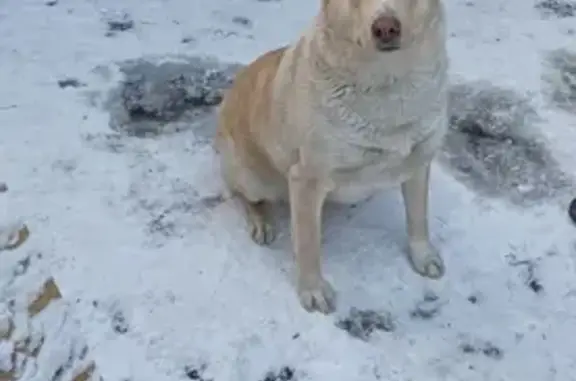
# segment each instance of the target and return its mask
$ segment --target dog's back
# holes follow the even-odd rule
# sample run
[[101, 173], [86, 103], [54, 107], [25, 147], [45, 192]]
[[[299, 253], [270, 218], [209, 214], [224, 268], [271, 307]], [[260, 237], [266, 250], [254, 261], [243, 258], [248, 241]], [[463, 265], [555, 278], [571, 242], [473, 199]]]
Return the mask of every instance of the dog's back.
[[225, 135], [240, 143], [257, 130], [255, 126], [266, 125], [269, 117], [273, 79], [275, 77], [286, 48], [282, 47], [264, 54], [238, 72], [232, 86], [226, 93], [219, 112], [219, 122], [217, 132], [217, 145], [221, 144], [221, 140]]

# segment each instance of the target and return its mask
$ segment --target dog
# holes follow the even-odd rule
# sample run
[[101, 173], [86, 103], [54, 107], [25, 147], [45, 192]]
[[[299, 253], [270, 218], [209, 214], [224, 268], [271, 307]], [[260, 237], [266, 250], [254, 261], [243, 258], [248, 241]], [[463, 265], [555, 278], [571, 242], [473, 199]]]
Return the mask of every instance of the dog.
[[312, 23], [295, 43], [265, 53], [238, 72], [231, 87], [225, 93], [220, 107], [215, 146], [220, 158], [223, 180], [234, 199], [242, 205], [252, 239], [261, 246], [271, 243], [275, 236], [270, 206], [275, 201], [288, 200], [290, 205], [292, 242], [297, 269], [296, 284], [300, 303], [308, 312], [317, 311], [327, 314], [336, 310], [336, 292], [324, 277], [321, 268], [321, 250], [322, 210], [325, 201], [356, 202], [366, 199], [384, 187], [400, 185], [405, 205], [408, 241], [407, 254], [413, 269], [423, 276], [435, 279], [442, 277], [445, 271], [443, 260], [429, 238], [427, 213], [430, 164], [443, 141], [447, 130], [447, 72], [449, 63], [446, 49], [445, 18], [442, 0], [321, 0], [320, 9]]

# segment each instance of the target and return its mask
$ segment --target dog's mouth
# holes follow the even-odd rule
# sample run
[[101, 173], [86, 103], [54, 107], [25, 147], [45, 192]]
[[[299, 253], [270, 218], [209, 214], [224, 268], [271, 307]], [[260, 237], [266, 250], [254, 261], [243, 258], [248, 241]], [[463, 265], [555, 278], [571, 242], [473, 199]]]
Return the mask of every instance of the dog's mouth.
[[387, 43], [385, 44], [380, 42], [376, 42], [376, 49], [380, 52], [393, 52], [401, 49], [401, 45], [399, 42]]

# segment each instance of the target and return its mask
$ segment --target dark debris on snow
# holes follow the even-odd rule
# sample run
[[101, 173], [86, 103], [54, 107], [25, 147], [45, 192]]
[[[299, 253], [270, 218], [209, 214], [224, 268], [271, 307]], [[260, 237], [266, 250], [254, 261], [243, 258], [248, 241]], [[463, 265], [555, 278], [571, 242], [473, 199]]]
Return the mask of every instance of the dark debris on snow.
[[576, 2], [567, 0], [542, 0], [535, 5], [536, 9], [540, 11], [543, 16], [555, 16], [559, 18], [563, 18], [572, 17], [576, 16]]
[[124, 334], [128, 332], [129, 328], [128, 322], [127, 321], [122, 311], [117, 311], [113, 313], [111, 320], [112, 327], [114, 331], [115, 332], [119, 334]]
[[246, 27], [250, 27], [252, 26], [252, 22], [249, 18], [242, 16], [235, 16], [237, 17], [233, 17], [232, 22], [238, 25], [240, 25]]
[[214, 381], [210, 378], [206, 378], [205, 374], [206, 372], [207, 366], [206, 364], [202, 364], [199, 366], [193, 366], [189, 365], [184, 368], [184, 373], [187, 378], [188, 379], [198, 381]]
[[536, 271], [537, 265], [533, 260], [518, 260], [514, 254], [510, 254], [507, 256], [508, 264], [513, 267], [520, 267], [524, 269], [523, 273], [525, 285], [532, 291], [537, 294], [539, 294], [544, 291], [544, 287], [541, 282], [536, 275]]
[[360, 310], [353, 307], [350, 311], [348, 316], [336, 322], [336, 326], [350, 334], [353, 337], [365, 341], [369, 340], [371, 335], [375, 330], [387, 332], [391, 332], [395, 330], [395, 325], [391, 315], [387, 312], [379, 312], [371, 310]]
[[490, 342], [484, 342], [477, 345], [474, 345], [470, 343], [465, 343], [461, 344], [460, 349], [464, 354], [477, 354], [481, 353], [488, 358], [495, 360], [501, 360], [504, 356], [503, 350]]
[[107, 15], [105, 20], [107, 25], [107, 36], [113, 36], [118, 32], [122, 32], [127, 31], [133, 29], [135, 25], [134, 21], [128, 13], [124, 12], [114, 12]]
[[296, 381], [295, 375], [295, 371], [292, 367], [285, 366], [280, 369], [280, 370], [276, 371], [272, 371], [268, 372], [262, 380], [263, 381]]
[[71, 87], [74, 88], [86, 87], [86, 84], [75, 78], [65, 78], [58, 81], [58, 86], [63, 89]]

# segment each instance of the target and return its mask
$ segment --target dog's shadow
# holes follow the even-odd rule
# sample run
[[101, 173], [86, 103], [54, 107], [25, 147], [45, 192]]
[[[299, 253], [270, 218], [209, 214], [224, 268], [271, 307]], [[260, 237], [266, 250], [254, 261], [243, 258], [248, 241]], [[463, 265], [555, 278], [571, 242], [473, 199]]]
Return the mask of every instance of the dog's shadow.
[[[405, 261], [403, 249], [406, 237], [403, 206], [397, 190], [389, 190], [357, 204], [349, 205], [327, 202], [323, 208], [322, 260], [323, 274], [339, 291], [349, 289], [355, 295], [358, 290], [365, 289], [366, 283], [370, 283], [374, 276], [379, 279], [381, 275], [374, 275], [381, 269], [385, 273], [394, 272], [398, 262]], [[287, 282], [293, 284], [295, 266], [291, 235], [289, 206], [286, 202], [273, 205], [273, 211], [277, 235], [275, 241], [264, 250], [273, 252], [265, 259], [272, 272], [280, 272]], [[350, 298], [347, 292], [342, 294], [344, 300], [356, 300], [356, 295]], [[403, 266], [409, 267], [407, 259]], [[344, 302], [343, 307], [349, 304]]]
[[[365, 231], [375, 237], [382, 236], [392, 240], [396, 244], [401, 243], [405, 233], [403, 230], [404, 216], [403, 206], [393, 190], [380, 193], [370, 198], [355, 204], [344, 204], [333, 202], [326, 202], [323, 208], [322, 221], [322, 243], [324, 248], [336, 245], [345, 246], [345, 242], [357, 240], [359, 230]], [[292, 251], [290, 210], [287, 202], [273, 204], [272, 210], [277, 236], [269, 248], [275, 251]], [[338, 260], [340, 256], [347, 255], [341, 250], [331, 250], [325, 253], [327, 260]]]

